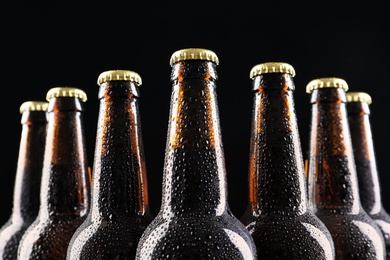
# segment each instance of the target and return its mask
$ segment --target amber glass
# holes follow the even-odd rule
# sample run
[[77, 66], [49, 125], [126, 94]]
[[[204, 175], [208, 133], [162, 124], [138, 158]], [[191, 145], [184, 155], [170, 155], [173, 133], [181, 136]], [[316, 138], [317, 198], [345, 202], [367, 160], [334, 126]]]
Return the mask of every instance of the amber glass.
[[173, 54], [171, 59], [172, 71], [171, 75], [172, 89], [165, 161], [163, 172], [162, 203], [157, 216], [145, 231], [138, 245], [136, 259], [217, 259], [221, 260], [226, 259], [256, 259], [256, 253], [252, 238], [241, 222], [230, 211], [227, 196], [227, 180], [217, 102], [216, 89], [217, 73], [216, 68], [218, 61], [217, 56], [212, 51], [203, 49], [183, 49]]
[[9, 260], [17, 258], [17, 252], [19, 243], [22, 236], [28, 227], [35, 219], [38, 213], [40, 202], [39, 197], [44, 149], [46, 135], [47, 115], [46, 114], [48, 103], [44, 101], [26, 101], [20, 105], [21, 121], [22, 126], [14, 187], [13, 200], [13, 208], [12, 213], [9, 219], [0, 229], [0, 259]]
[[308, 83], [306, 91], [311, 95], [311, 125], [310, 132], [308, 169], [309, 189], [309, 199], [312, 209], [319, 218], [324, 222], [331, 234], [335, 245], [336, 259], [384, 259], [385, 255], [384, 239], [379, 228], [376, 224], [363, 209], [360, 200], [358, 183], [346, 108], [346, 93], [348, 86], [344, 79], [336, 78], [318, 78]]
[[256, 245], [258, 259], [334, 259], [334, 245], [330, 234], [325, 226], [308, 208], [304, 167], [293, 94], [295, 87], [294, 81], [295, 71], [291, 65], [283, 62], [268, 62], [259, 64], [253, 67], [250, 74], [252, 81], [253, 101], [249, 167], [249, 201], [247, 209], [241, 219], [251, 234]]
[[141, 83], [141, 78], [136, 72], [125, 70], [112, 70], [101, 73], [98, 78], [100, 104], [95, 149], [94, 166], [92, 174], [93, 178], [91, 209], [85, 222], [78, 228], [69, 245], [67, 259], [73, 260], [80, 259], [118, 259], [134, 259], [138, 242], [144, 230], [153, 218], [149, 209], [145, 159], [142, 139], [141, 124], [139, 110], [139, 87]]
[[66, 252], [68, 244], [74, 232], [84, 220], [89, 210], [90, 190], [90, 182], [88, 172], [88, 166], [84, 132], [83, 103], [86, 99], [86, 95], [81, 89], [66, 87], [51, 88], [47, 93], [48, 107], [48, 118], [46, 142], [44, 153], [40, 197], [40, 207], [38, 216], [28, 229], [22, 238], [18, 251], [18, 259], [22, 260], [29, 259], [66, 259]]
[[371, 96], [364, 92], [346, 92], [347, 102], [347, 108], [349, 125], [351, 136], [359, 187], [360, 200], [364, 209], [380, 228], [384, 237], [386, 246], [386, 253], [387, 259], [390, 259], [390, 216], [383, 206], [381, 198], [380, 182], [378, 174], [374, 146], [374, 142], [372, 134], [370, 118], [370, 105], [372, 101]]

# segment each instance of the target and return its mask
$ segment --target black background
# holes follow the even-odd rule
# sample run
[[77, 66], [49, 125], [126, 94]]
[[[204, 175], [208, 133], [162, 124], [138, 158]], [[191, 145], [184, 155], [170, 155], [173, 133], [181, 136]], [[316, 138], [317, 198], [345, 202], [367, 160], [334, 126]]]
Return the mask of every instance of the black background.
[[243, 1], [223, 4], [205, 1], [190, 2], [168, 1], [164, 3], [108, 2], [89, 4], [69, 1], [65, 3], [37, 2], [16, 2], [9, 6], [2, 6], [1, 30], [2, 96], [1, 108], [2, 114], [0, 189], [1, 206], [0, 223], [5, 223], [12, 211], [12, 197], [21, 130], [19, 108], [22, 102], [29, 100], [44, 100], [48, 89], [59, 86], [74, 86], [85, 90], [89, 98], [85, 105], [85, 128], [89, 165], [93, 164], [98, 105], [97, 95], [98, 91], [97, 78], [102, 71], [114, 69], [128, 69], [139, 73], [142, 79], [140, 109], [149, 188], [149, 197], [152, 210], [157, 213], [161, 198], [161, 183], [171, 89], [169, 60], [172, 53], [179, 49], [193, 47], [207, 48], [215, 52], [219, 58], [217, 90], [220, 120], [226, 160], [229, 203], [234, 214], [240, 217], [246, 206], [250, 131], [252, 103], [251, 83], [249, 72], [254, 65], [270, 61], [281, 61], [290, 63], [296, 70], [294, 96], [303, 153], [307, 151], [310, 113], [309, 95], [305, 91], [306, 84], [312, 79], [320, 77], [339, 77], [346, 80], [351, 91], [365, 91], [372, 96], [371, 121], [382, 190], [382, 200], [385, 207], [390, 210], [390, 176], [388, 172], [389, 127], [390, 52], [389, 1], [371, 1], [366, 3], [341, 6], [335, 2], [317, 3], [313, 5], [277, 2], [273, 3], [259, 1], [255, 4]]

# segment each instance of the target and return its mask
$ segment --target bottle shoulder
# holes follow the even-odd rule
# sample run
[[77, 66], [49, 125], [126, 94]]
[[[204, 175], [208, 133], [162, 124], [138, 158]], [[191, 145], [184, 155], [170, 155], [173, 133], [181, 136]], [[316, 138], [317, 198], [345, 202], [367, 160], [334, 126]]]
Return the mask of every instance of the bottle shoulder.
[[4, 224], [2, 228], [0, 231], [0, 259], [14, 259], [15, 254], [16, 255], [20, 240], [28, 227], [28, 225], [23, 225], [23, 223], [14, 223], [8, 222], [5, 226]]
[[40, 238], [46, 237], [50, 237], [55, 240], [60, 240], [73, 234], [78, 227], [83, 223], [85, 217], [77, 216], [65, 216], [55, 217], [51, 217], [42, 219], [38, 218], [27, 228], [26, 235], [30, 236], [31, 239], [26, 239], [28, 243], [36, 241]]
[[61, 259], [65, 256], [69, 241], [70, 241], [72, 236], [78, 227], [82, 224], [83, 218], [77, 218], [73, 217], [49, 218], [44, 221], [42, 221], [38, 218], [31, 224], [24, 234], [19, 246], [19, 253], [22, 259], [45, 259], [46, 257], [49, 259]]
[[136, 259], [156, 259], [160, 257], [165, 253], [173, 254], [178, 259], [186, 259], [190, 257], [208, 257], [212, 256], [221, 259], [256, 259], [256, 250], [251, 236], [244, 226], [235, 217], [228, 214], [220, 216], [186, 216], [165, 218], [158, 214], [143, 234], [140, 240]]
[[373, 219], [380, 229], [386, 241], [386, 243], [390, 245], [390, 216], [386, 210], [382, 208], [382, 210], [377, 214], [373, 214], [369, 216]]
[[[311, 211], [307, 211], [302, 214], [271, 215], [273, 214], [261, 215], [257, 217], [252, 217], [251, 221], [244, 223], [252, 235], [256, 234], [262, 237], [265, 233], [274, 234], [277, 232], [286, 233], [287, 236], [277, 236], [283, 239], [306, 239], [315, 235], [319, 235], [324, 237], [330, 240], [330, 234], [323, 222], [313, 213]], [[246, 220], [250, 220], [247, 217]]]
[[338, 214], [326, 213], [319, 216], [326, 226], [332, 235], [333, 240], [336, 248], [338, 248], [336, 258], [351, 258], [380, 259], [384, 259], [385, 253], [386, 251], [384, 237], [379, 227], [372, 218], [370, 218], [364, 211], [357, 214]]
[[143, 231], [152, 221], [154, 217], [150, 214], [137, 216], [135, 215], [114, 214], [107, 218], [101, 217], [92, 218], [90, 214], [84, 222], [80, 225], [75, 233], [75, 236], [91, 237], [98, 236], [102, 236], [101, 240], [107, 240], [116, 239], [121, 237], [123, 238], [135, 236], [139, 233]]
[[[4, 236], [8, 236], [11, 234], [15, 234], [21, 231], [23, 231], [32, 223], [30, 222], [25, 222], [21, 220], [19, 221], [13, 221], [11, 217], [0, 229], [0, 240], [4, 240]], [[5, 235], [6, 234], [8, 235]]]
[[243, 225], [228, 209], [227, 211], [220, 215], [206, 214], [199, 214], [196, 212], [186, 212], [180, 215], [176, 215], [172, 213], [167, 213], [161, 210], [152, 221], [151, 225], [174, 225], [179, 224], [180, 226], [183, 222], [185, 224], [187, 223], [195, 227], [198, 225], [208, 225], [212, 226], [216, 225], [219, 228], [231, 226], [237, 226], [242, 229]]
[[382, 206], [380, 211], [378, 213], [374, 214], [369, 214], [371, 218], [381, 220], [384, 222], [390, 223], [390, 215], [386, 209]]
[[71, 241], [69, 243], [67, 255], [68, 259], [83, 259], [86, 257], [89, 259], [99, 259], [104, 256], [104, 258], [111, 259], [120, 256], [124, 258], [134, 259], [137, 245], [140, 238], [147, 226], [152, 220], [149, 215], [144, 217], [126, 217], [112, 221], [103, 219], [92, 221], [88, 219], [81, 224], [72, 237]]
[[[190, 216], [188, 215], [184, 216], [164, 217], [160, 212], [147, 228], [143, 235], [143, 244], [147, 244], [151, 242], [150, 239], [161, 246], [162, 246], [163, 241], [178, 245], [180, 241], [187, 240], [189, 248], [203, 247], [202, 243], [206, 245], [208, 240], [217, 240], [213, 243], [223, 248], [228, 244], [232, 245], [234, 239], [242, 240], [247, 246], [252, 247], [253, 245], [252, 239], [249, 233], [241, 222], [235, 217], [227, 212], [227, 213], [220, 216], [201, 215], [203, 216], [195, 215]], [[158, 239], [155, 237], [161, 237]]]
[[263, 258], [268, 259], [335, 259], [335, 249], [332, 237], [330, 233], [323, 223], [313, 216], [306, 216], [302, 215], [301, 217], [276, 220], [278, 219], [271, 220], [271, 219], [250, 223], [247, 226], [248, 230], [251, 234], [256, 245], [259, 259]]
[[374, 219], [369, 216], [366, 212], [362, 210], [357, 213], [344, 212], [339, 210], [320, 210], [315, 213], [326, 226], [330, 232], [338, 237], [344, 237], [344, 238], [353, 236], [358, 239], [370, 241], [379, 241], [380, 242], [383, 238], [380, 230]]

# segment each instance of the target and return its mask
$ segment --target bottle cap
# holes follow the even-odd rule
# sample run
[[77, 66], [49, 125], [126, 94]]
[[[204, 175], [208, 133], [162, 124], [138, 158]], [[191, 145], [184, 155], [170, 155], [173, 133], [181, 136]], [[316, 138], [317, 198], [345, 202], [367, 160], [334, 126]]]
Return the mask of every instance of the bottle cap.
[[368, 93], [362, 92], [347, 92], [346, 95], [347, 102], [364, 102], [368, 104], [370, 104], [372, 103], [372, 99], [370, 95]]
[[321, 78], [315, 79], [309, 82], [306, 87], [306, 92], [310, 94], [313, 90], [323, 88], [341, 88], [345, 90], [343, 91], [347, 91], [348, 89], [348, 85], [344, 79], [333, 77], [328, 77], [326, 78]]
[[86, 93], [82, 90], [77, 88], [71, 87], [56, 87], [51, 89], [47, 92], [46, 99], [48, 102], [51, 98], [56, 97], [73, 97], [80, 98], [83, 102], [87, 101], [87, 97]]
[[185, 49], [182, 49], [177, 51], [173, 53], [170, 59], [170, 65], [172, 66], [174, 63], [185, 60], [204, 60], [211, 61], [218, 65], [219, 64], [219, 60], [216, 54], [212, 51], [207, 49], [199, 48], [189, 48]]
[[21, 114], [27, 111], [47, 111], [48, 107], [48, 102], [44, 101], [27, 101], [22, 103], [19, 109], [20, 113]]
[[119, 80], [126, 81], [131, 81], [135, 82], [139, 85], [142, 85], [142, 80], [139, 74], [133, 71], [127, 70], [107, 70], [109, 71], [102, 72], [99, 76], [97, 80], [97, 84], [100, 85], [105, 82], [112, 81], [121, 81]]
[[291, 74], [294, 78], [295, 74], [295, 71], [292, 65], [289, 64], [284, 62], [265, 62], [267, 63], [263, 63], [256, 65], [251, 69], [250, 74], [250, 78], [252, 79], [256, 76], [261, 74], [272, 73], [286, 73]]

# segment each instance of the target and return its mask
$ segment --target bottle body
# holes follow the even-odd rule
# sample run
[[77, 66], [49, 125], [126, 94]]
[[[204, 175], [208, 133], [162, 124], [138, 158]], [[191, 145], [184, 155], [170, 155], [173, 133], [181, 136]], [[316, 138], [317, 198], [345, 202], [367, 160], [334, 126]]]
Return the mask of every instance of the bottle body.
[[[258, 258], [271, 259], [334, 259], [334, 246], [330, 233], [322, 222], [308, 208], [307, 202], [306, 183], [304, 172], [303, 160], [294, 103], [293, 92], [295, 88], [293, 77], [295, 73], [293, 69], [289, 64], [281, 63], [264, 63], [253, 67], [252, 72], [257, 71], [253, 77], [253, 89], [254, 95], [252, 115], [252, 126], [250, 144], [249, 176], [249, 201], [247, 209], [241, 220], [251, 234], [257, 247]], [[277, 71], [270, 69], [277, 67]]]
[[335, 78], [327, 78], [312, 81], [307, 85], [311, 96], [312, 109], [309, 152], [309, 165], [308, 169], [310, 205], [317, 216], [324, 222], [331, 234], [335, 245], [336, 259], [384, 259], [385, 251], [383, 238], [378, 227], [363, 209], [360, 202], [356, 172], [347, 117], [345, 92], [348, 88], [345, 81]]
[[[22, 127], [20, 143], [14, 190], [13, 203], [13, 209], [10, 218], [2, 227], [0, 231], [0, 259], [16, 259], [18, 247], [22, 236], [30, 224], [34, 221], [38, 214], [39, 206], [39, 193], [41, 178], [46, 131], [47, 119], [46, 113], [47, 109], [47, 102], [35, 101], [26, 102], [21, 105], [21, 112], [22, 116], [21, 121]], [[22, 111], [24, 105], [28, 105], [25, 110]]]
[[[119, 80], [101, 82], [99, 96], [100, 101], [93, 174], [93, 182], [91, 210], [86, 220], [75, 233], [68, 247], [67, 259], [73, 260], [80, 259], [134, 259], [138, 241], [146, 227], [151, 221], [153, 217], [149, 210], [145, 158], [143, 147], [138, 102], [138, 83], [132, 80], [128, 80], [125, 76], [133, 73], [128, 71], [108, 71], [111, 76], [115, 74]], [[101, 76], [106, 76], [102, 72]]]
[[[83, 107], [82, 100], [76, 96], [85, 93], [73, 88], [54, 88], [48, 91], [48, 99], [49, 103], [47, 132], [40, 193], [40, 207], [38, 216], [27, 230], [22, 239], [18, 251], [18, 259], [65, 259], [67, 247], [72, 235], [85, 218], [89, 210], [90, 185], [89, 181], [83, 121]], [[49, 97], [49, 93], [54, 95]]]
[[357, 92], [347, 92], [347, 108], [349, 127], [351, 135], [352, 144], [358, 180], [360, 200], [363, 208], [379, 227], [385, 240], [386, 252], [387, 259], [390, 259], [390, 216], [383, 206], [381, 196], [379, 176], [378, 175], [370, 120], [369, 116], [370, 112], [371, 97], [367, 93]]
[[198, 50], [189, 50], [188, 57], [195, 57], [195, 59], [177, 61], [172, 66], [171, 79], [173, 83], [163, 177], [163, 193], [160, 211], [144, 233], [138, 246], [136, 259], [256, 259], [256, 253], [251, 236], [239, 220], [230, 212], [227, 200], [226, 173], [217, 106], [216, 87], [216, 64], [213, 60], [214, 55], [209, 56], [201, 50], [202, 57], [207, 57], [212, 60], [197, 60]]

